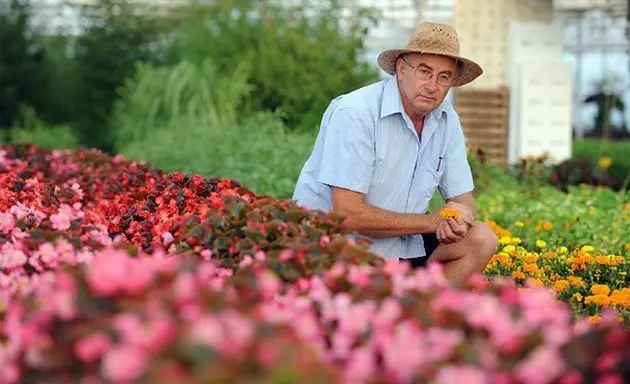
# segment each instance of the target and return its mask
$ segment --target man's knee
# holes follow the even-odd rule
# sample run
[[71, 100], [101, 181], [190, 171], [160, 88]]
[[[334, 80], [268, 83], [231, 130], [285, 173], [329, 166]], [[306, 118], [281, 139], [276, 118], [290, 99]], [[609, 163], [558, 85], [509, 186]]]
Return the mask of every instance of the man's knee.
[[476, 221], [472, 228], [470, 230], [470, 240], [476, 249], [490, 257], [495, 253], [498, 246], [498, 237], [490, 227], [484, 222]]

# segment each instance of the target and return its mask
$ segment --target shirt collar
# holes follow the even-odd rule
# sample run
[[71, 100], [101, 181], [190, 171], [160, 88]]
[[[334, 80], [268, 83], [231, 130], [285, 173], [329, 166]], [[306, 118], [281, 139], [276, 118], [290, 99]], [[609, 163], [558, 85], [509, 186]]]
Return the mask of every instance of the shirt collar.
[[[397, 113], [403, 114], [404, 110], [398, 87], [397, 75], [395, 75], [387, 80], [384, 86], [380, 117], [382, 118]], [[430, 113], [439, 120], [447, 113], [445, 108], [446, 98], [435, 110]]]

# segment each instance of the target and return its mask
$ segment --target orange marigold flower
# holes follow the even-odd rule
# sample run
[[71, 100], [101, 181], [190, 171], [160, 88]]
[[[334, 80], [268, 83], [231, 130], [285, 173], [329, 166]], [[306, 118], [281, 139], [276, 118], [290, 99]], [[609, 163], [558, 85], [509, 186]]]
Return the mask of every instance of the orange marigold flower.
[[527, 276], [520, 270], [518, 270], [513, 272], [512, 273], [512, 277], [515, 279], [523, 279]]
[[591, 287], [591, 293], [594, 295], [609, 295], [610, 291], [610, 288], [606, 285], [598, 284], [596, 284]]
[[544, 223], [543, 228], [548, 231], [549, 231], [553, 228], [553, 224], [550, 222], [548, 221]]
[[596, 325], [600, 323], [601, 321], [601, 317], [597, 315], [594, 315], [587, 318], [587, 322], [591, 325]]
[[587, 286], [581, 277], [572, 276], [568, 276], [567, 279], [571, 285], [575, 287], [579, 287], [583, 288]]
[[611, 259], [607, 256], [599, 255], [601, 256], [596, 256], [595, 259], [596, 263], [597, 263], [601, 265], [607, 265], [611, 263]]
[[526, 257], [525, 258], [525, 262], [535, 264], [538, 260], [539, 256], [537, 254], [533, 253], [528, 253]]
[[561, 293], [562, 292], [570, 287], [570, 283], [566, 280], [557, 280], [554, 285], [554, 289], [557, 293]]
[[574, 299], [579, 302], [582, 302], [583, 298], [583, 297], [580, 293], [576, 293], [571, 297]]
[[610, 300], [612, 305], [626, 309], [630, 309], [630, 288], [622, 288], [624, 289], [614, 290], [610, 296]]
[[611, 300], [609, 296], [602, 294], [595, 294], [597, 295], [587, 296], [585, 299], [585, 304], [592, 304], [605, 307], [605, 306], [609, 306], [611, 304]]
[[440, 210], [439, 214], [442, 218], [446, 219], [450, 218], [457, 219], [459, 218], [459, 212], [457, 209], [449, 208], [442, 208], [444, 209]]
[[523, 271], [527, 273], [535, 274], [539, 272], [539, 267], [535, 264], [529, 263], [527, 263], [523, 265]]

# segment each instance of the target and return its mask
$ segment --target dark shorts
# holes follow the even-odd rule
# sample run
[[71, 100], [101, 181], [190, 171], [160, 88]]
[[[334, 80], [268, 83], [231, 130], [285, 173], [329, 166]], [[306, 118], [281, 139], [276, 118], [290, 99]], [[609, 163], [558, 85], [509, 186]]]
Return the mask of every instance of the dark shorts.
[[424, 267], [438, 246], [439, 244], [435, 233], [428, 233], [426, 234], [422, 234], [424, 245], [426, 252], [426, 256], [422, 257], [413, 258], [407, 259], [400, 259], [407, 261], [411, 263], [412, 268], [419, 268]]

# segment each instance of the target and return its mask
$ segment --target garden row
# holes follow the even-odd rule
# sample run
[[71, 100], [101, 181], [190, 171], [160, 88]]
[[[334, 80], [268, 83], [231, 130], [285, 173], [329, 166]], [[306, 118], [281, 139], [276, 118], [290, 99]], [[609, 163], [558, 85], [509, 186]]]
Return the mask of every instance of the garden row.
[[[570, 306], [558, 300], [552, 290], [534, 285], [519, 286], [512, 277], [487, 279], [478, 275], [464, 287], [450, 287], [437, 265], [414, 273], [395, 261], [386, 262], [367, 251], [367, 242], [348, 240], [342, 217], [301, 209], [289, 200], [281, 201], [259, 196], [233, 181], [165, 173], [139, 163], [93, 151], [45, 151], [29, 145], [12, 145], [0, 151], [0, 382], [199, 382], [422, 382], [575, 383], [600, 379], [621, 381], [628, 375], [630, 334], [612, 310], [602, 311], [597, 323], [573, 316]], [[504, 233], [502, 248], [492, 266], [509, 257], [513, 264], [525, 252], [512, 234]]]

